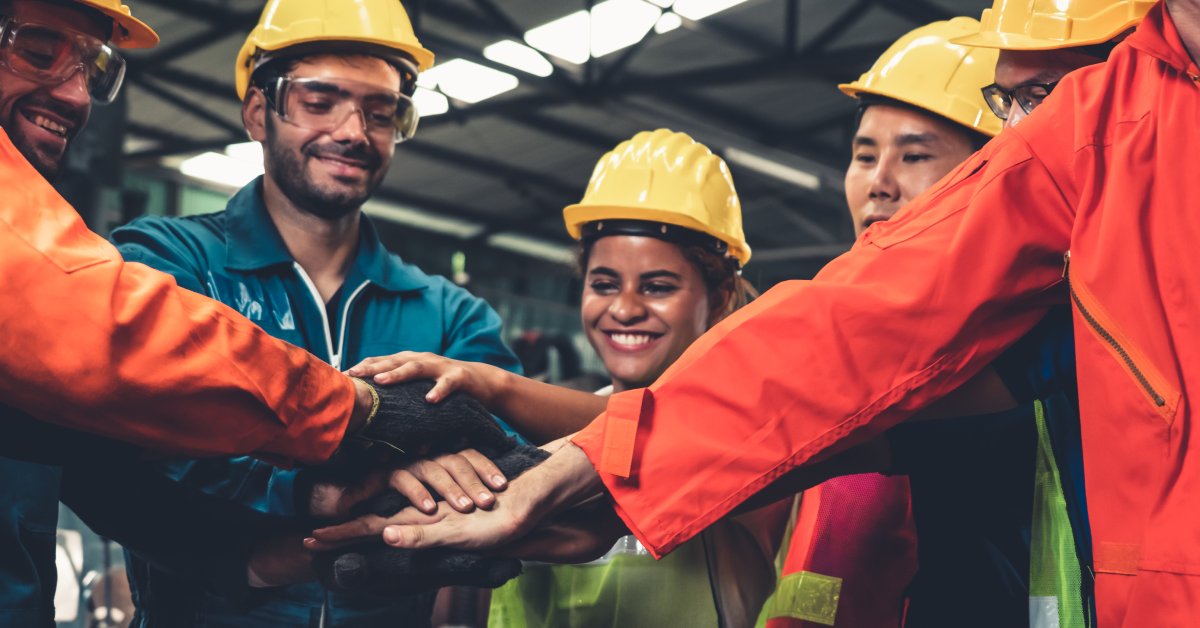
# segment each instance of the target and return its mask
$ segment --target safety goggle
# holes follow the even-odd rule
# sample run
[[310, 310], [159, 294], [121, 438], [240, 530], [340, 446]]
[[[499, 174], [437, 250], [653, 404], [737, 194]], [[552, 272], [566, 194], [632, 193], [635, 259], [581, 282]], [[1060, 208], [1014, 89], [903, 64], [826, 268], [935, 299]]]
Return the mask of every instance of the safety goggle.
[[1022, 85], [1012, 89], [1008, 90], [994, 83], [981, 89], [984, 98], [992, 112], [1001, 120], [1007, 120], [1014, 101], [1019, 104], [1026, 114], [1030, 114], [1052, 91], [1057, 86], [1058, 81], [1050, 83]]
[[17, 76], [46, 85], [56, 86], [70, 79], [78, 72], [85, 72], [89, 93], [96, 102], [106, 104], [113, 102], [118, 94], [126, 72], [126, 63], [122, 56], [104, 42], [94, 37], [33, 22], [17, 21], [11, 18], [0, 16], [0, 63]]
[[332, 80], [318, 77], [298, 78], [284, 76], [276, 79], [261, 87], [269, 106], [283, 121], [305, 129], [327, 133], [342, 127], [352, 115], [359, 115], [366, 133], [377, 138], [387, 138], [396, 143], [411, 139], [415, 134], [419, 118], [416, 107], [409, 96], [399, 91], [380, 90], [378, 86], [347, 80]]

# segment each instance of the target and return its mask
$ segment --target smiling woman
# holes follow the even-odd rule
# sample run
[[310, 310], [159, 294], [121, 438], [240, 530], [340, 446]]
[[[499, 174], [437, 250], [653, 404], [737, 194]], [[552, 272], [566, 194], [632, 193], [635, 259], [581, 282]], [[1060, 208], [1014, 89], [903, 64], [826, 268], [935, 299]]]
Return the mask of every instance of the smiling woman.
[[[580, 271], [584, 278], [581, 312], [583, 329], [611, 377], [611, 393], [647, 386], [659, 377], [701, 334], [757, 294], [738, 272], [751, 253], [742, 231], [740, 203], [725, 162], [685, 134], [659, 130], [641, 133], [604, 156], [597, 165], [583, 200], [563, 211], [569, 233], [581, 241]], [[787, 501], [723, 520], [660, 561], [654, 561], [632, 536], [623, 537], [601, 558], [585, 565], [535, 566], [494, 594], [489, 626], [751, 626], [774, 583], [773, 561], [788, 511]]]
[[[580, 269], [585, 284], [581, 306], [582, 323], [590, 343], [600, 357], [612, 379], [613, 391], [617, 392], [649, 385], [714, 323], [753, 296], [753, 288], [737, 275], [736, 267], [720, 255], [701, 246], [683, 246], [657, 236], [628, 234], [586, 241], [580, 260]], [[646, 222], [641, 228], [654, 232], [656, 223]]]

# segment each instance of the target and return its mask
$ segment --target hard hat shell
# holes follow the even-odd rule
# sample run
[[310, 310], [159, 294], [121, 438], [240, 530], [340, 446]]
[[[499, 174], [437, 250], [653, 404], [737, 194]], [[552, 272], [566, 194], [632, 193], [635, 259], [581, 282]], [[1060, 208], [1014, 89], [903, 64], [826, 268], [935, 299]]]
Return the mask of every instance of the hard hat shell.
[[745, 266], [752, 253], [743, 233], [741, 205], [728, 168], [722, 159], [684, 133], [659, 129], [639, 133], [602, 157], [596, 165], [583, 198], [579, 203], [566, 207], [563, 213], [568, 234], [580, 240], [584, 223], [606, 220], [641, 220], [679, 226], [712, 236], [728, 245], [728, 253]]
[[955, 39], [955, 43], [1006, 50], [1049, 50], [1085, 46], [1107, 42], [1137, 25], [1155, 4], [1155, 0], [995, 0], [992, 7], [983, 11], [980, 29], [975, 33]]
[[955, 38], [979, 31], [979, 22], [968, 17], [957, 17], [947, 21], [939, 21], [917, 28], [902, 36], [883, 53], [871, 68], [854, 82], [837, 86], [847, 95], [858, 98], [868, 94], [902, 102], [945, 118], [988, 136], [994, 136], [1001, 131], [1003, 123], [989, 110], [980, 89], [993, 81], [998, 52], [991, 49], [970, 47], [951, 42]]
[[101, 13], [113, 21], [113, 30], [109, 41], [116, 47], [126, 49], [150, 48], [158, 44], [160, 38], [155, 31], [143, 22], [132, 16], [130, 8], [119, 0], [73, 0], [78, 3]]
[[236, 84], [239, 98], [244, 98], [249, 85], [256, 55], [266, 52], [276, 52], [294, 46], [324, 42], [360, 43], [387, 48], [406, 54], [415, 61], [420, 72], [433, 66], [434, 54], [422, 46], [416, 36], [407, 13], [399, 0], [268, 0], [258, 24], [249, 35], [238, 55], [236, 63]]

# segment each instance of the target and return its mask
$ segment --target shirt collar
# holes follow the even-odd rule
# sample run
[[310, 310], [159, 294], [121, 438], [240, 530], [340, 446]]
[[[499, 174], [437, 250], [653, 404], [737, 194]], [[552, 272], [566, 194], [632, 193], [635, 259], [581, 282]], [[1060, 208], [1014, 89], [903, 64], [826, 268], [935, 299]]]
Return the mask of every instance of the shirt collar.
[[[227, 270], [249, 272], [262, 270], [280, 265], [292, 265], [294, 261], [269, 215], [263, 200], [261, 175], [233, 195], [226, 207], [226, 247], [225, 266]], [[369, 218], [365, 214], [361, 216], [358, 251], [350, 274], [367, 280], [386, 291], [399, 292], [415, 291], [429, 287], [430, 282], [427, 276], [401, 261], [386, 250]]]
[[1165, 3], [1161, 1], [1145, 17], [1135, 32], [1127, 38], [1127, 44], [1160, 60], [1183, 73], [1195, 73], [1195, 65], [1185, 48]]

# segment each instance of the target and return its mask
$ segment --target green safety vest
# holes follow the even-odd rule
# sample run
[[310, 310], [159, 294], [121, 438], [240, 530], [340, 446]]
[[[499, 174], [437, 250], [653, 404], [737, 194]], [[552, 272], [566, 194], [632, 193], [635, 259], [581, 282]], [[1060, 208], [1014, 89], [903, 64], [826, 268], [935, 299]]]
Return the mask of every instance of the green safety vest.
[[529, 628], [552, 627], [623, 628], [645, 626], [682, 626], [702, 628], [719, 626], [718, 616], [703, 539], [698, 536], [657, 562], [649, 555], [616, 555], [608, 562], [577, 565], [528, 565], [521, 576], [493, 592], [488, 623], [489, 628]]
[[1034, 403], [1038, 437], [1036, 459], [1030, 566], [1030, 628], [1086, 628], [1089, 623], [1081, 592], [1082, 575], [1076, 552], [1076, 546], [1062, 489], [1062, 481], [1051, 443], [1042, 402], [1038, 401]]

